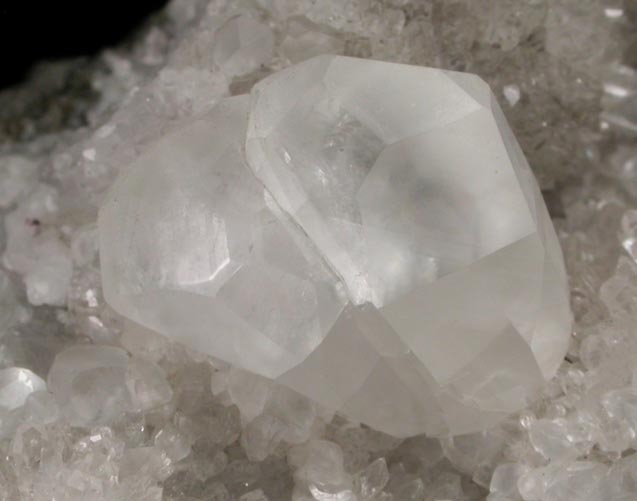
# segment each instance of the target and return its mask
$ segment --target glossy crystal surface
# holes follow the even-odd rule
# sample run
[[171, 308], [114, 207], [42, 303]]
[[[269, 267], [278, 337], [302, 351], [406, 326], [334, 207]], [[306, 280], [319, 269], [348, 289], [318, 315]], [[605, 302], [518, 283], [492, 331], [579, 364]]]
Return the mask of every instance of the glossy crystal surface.
[[323, 55], [274, 74], [256, 85], [250, 97], [232, 98], [160, 138], [119, 178], [100, 214], [101, 260], [105, 297], [114, 308], [139, 323], [252, 372], [275, 379], [328, 408], [395, 436], [465, 434], [485, 428], [528, 403], [541, 383], [554, 374], [567, 348], [571, 323], [566, 279], [559, 245], [535, 179], [488, 86], [476, 76], [434, 69]]

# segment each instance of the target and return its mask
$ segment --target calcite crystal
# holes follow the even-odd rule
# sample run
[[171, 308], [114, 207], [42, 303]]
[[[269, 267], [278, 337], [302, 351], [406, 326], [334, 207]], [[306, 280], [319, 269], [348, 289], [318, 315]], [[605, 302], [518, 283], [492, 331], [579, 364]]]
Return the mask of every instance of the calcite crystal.
[[100, 252], [105, 298], [116, 310], [141, 324], [247, 370], [275, 380], [348, 417], [397, 436], [462, 434], [484, 429], [529, 402], [539, 385], [554, 374], [567, 348], [571, 321], [566, 277], [559, 245], [535, 179], [487, 84], [474, 75], [335, 56], [320, 56], [272, 75], [256, 85], [251, 95], [228, 99], [156, 140], [119, 178], [99, 214]]
[[320, 344], [342, 310], [346, 301], [337, 280], [298, 229], [289, 222], [247, 167], [242, 155], [250, 98], [244, 96], [225, 100], [212, 110], [159, 140], [118, 180], [100, 214], [101, 262], [105, 297], [115, 309], [139, 323], [184, 342], [194, 348], [274, 379], [304, 361]]

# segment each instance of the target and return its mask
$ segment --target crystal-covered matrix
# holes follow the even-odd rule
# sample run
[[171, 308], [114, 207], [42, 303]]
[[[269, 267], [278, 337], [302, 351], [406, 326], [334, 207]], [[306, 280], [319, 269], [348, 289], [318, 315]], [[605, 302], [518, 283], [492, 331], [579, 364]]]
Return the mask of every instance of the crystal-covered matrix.
[[[0, 92], [0, 498], [8, 500], [111, 501], [256, 501], [625, 501], [637, 499], [637, 345], [634, 326], [637, 321], [637, 142], [637, 62], [634, 56], [637, 10], [634, 0], [172, 0], [125, 45], [106, 49], [94, 57], [48, 63], [21, 86]], [[538, 180], [564, 254], [574, 322], [567, 352], [555, 376], [539, 388], [539, 398], [485, 431], [450, 437], [397, 439], [334, 412], [282, 384], [189, 348], [119, 315], [104, 301], [98, 251], [97, 212], [117, 176], [174, 132], [208, 114], [227, 97], [248, 94], [267, 77], [323, 53], [473, 73], [487, 81]], [[305, 256], [324, 255], [317, 245], [307, 248], [300, 215], [283, 212], [281, 202], [271, 197], [253, 207], [251, 229], [270, 219], [276, 228], [292, 232], [283, 264], [262, 250], [273, 248], [258, 235], [243, 235], [238, 241], [262, 241], [253, 262], [303, 270]], [[311, 158], [349, 158], [338, 137], [372, 139], [362, 151], [376, 151], [378, 132], [360, 135], [361, 116], [350, 116]], [[355, 281], [339, 277], [333, 262], [323, 259], [315, 277], [337, 276], [348, 307]], [[285, 285], [301, 284], [300, 291], [311, 291], [303, 272]], [[267, 151], [264, 174], [276, 167]], [[309, 199], [317, 193], [304, 185], [300, 193]], [[325, 118], [332, 120], [340, 109], [326, 108]], [[226, 207], [241, 207], [241, 200], [226, 201]], [[306, 302], [300, 322], [314, 307]], [[368, 304], [383, 309], [381, 296]], [[276, 129], [292, 129], [286, 119]]]

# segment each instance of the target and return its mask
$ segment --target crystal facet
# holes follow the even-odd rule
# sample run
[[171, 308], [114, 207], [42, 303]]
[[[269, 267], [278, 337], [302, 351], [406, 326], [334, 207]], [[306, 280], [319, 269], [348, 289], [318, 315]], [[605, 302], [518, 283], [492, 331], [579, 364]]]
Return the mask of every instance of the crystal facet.
[[0, 412], [14, 409], [22, 406], [30, 395], [35, 392], [45, 390], [46, 386], [42, 379], [31, 371], [23, 368], [13, 367], [0, 370]]
[[300, 231], [289, 222], [246, 166], [242, 154], [242, 142], [245, 136], [249, 99], [244, 96], [226, 100], [211, 111], [160, 140], [120, 178], [100, 213], [101, 259], [105, 297], [115, 309], [141, 324], [178, 339], [195, 348], [273, 379], [300, 363], [320, 344], [346, 303], [339, 283], [313, 250]]
[[276, 380], [329, 408], [396, 436], [461, 434], [482, 429], [525, 405], [544, 380], [554, 374], [567, 348], [571, 319], [561, 250], [535, 179], [488, 86], [476, 76], [434, 69], [322, 55], [272, 75], [256, 85], [250, 97], [231, 98], [158, 139], [121, 175], [100, 212], [101, 261], [105, 296], [112, 307], [137, 322], [244, 369]]

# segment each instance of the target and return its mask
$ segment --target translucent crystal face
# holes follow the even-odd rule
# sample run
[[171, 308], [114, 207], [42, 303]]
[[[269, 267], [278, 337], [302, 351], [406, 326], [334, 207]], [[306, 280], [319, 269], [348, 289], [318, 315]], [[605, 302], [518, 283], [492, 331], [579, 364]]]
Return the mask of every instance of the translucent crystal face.
[[491, 94], [485, 82], [472, 75], [371, 61], [362, 62], [342, 57], [318, 57], [277, 74], [256, 86], [247, 144], [247, 156], [256, 174], [297, 222], [304, 228], [346, 284], [355, 303], [370, 302], [379, 307], [394, 301], [416, 288], [466, 266], [534, 232], [534, 223], [515, 170], [528, 167], [513, 165], [493, 114]]
[[100, 213], [101, 259], [105, 297], [115, 309], [144, 325], [250, 371], [272, 378], [330, 408], [393, 435], [469, 433], [486, 427], [528, 403], [538, 386], [554, 373], [567, 348], [570, 329], [568, 292], [560, 248], [536, 182], [499, 108], [485, 83], [475, 76], [431, 69], [324, 55], [275, 74], [256, 85], [252, 97], [233, 98], [160, 139], [121, 176]]
[[140, 323], [182, 340], [196, 348], [269, 377], [275, 377], [304, 359], [321, 341], [343, 307], [345, 300], [338, 292], [338, 283], [322, 262], [311, 255], [311, 250], [293, 225], [288, 223], [243, 161], [242, 144], [245, 133], [249, 100], [246, 96], [227, 100], [212, 111], [173, 132], [154, 145], [117, 181], [100, 213], [101, 260], [106, 298], [114, 308]]
[[0, 411], [12, 410], [19, 407], [24, 404], [28, 396], [34, 392], [46, 390], [46, 385], [42, 379], [30, 370], [22, 368], [13, 367], [0, 370]]

